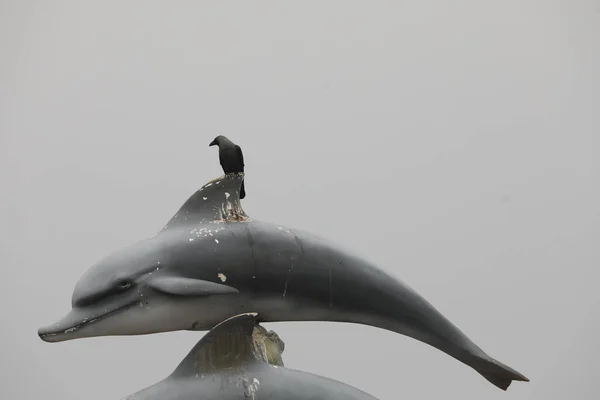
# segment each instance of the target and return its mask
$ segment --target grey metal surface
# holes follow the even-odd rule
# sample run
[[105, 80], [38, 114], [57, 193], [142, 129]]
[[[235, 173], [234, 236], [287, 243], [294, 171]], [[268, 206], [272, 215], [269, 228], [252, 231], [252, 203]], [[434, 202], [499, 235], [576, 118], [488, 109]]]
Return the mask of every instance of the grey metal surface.
[[244, 174], [229, 174], [208, 183], [190, 197], [161, 231], [151, 237], [108, 256], [86, 272], [74, 289], [71, 312], [60, 321], [39, 330], [40, 337], [48, 343], [94, 336], [143, 334], [179, 330], [208, 330], [227, 318], [246, 311], [257, 311], [261, 321], [333, 321], [359, 323], [378, 327], [409, 336], [433, 346], [473, 368], [496, 386], [505, 390], [513, 380], [527, 381], [523, 375], [490, 357], [423, 298], [407, 285], [382, 271], [367, 261], [328, 241], [305, 232], [254, 220], [247, 216], [240, 205], [239, 188]]
[[283, 347], [279, 347], [277, 335], [272, 332], [267, 333], [258, 324], [257, 313], [245, 313], [228, 319], [215, 327], [202, 338], [177, 367], [167, 378], [129, 396], [122, 400], [243, 400], [252, 399], [275, 400], [307, 400], [311, 399], [348, 400], [377, 400], [376, 398], [360, 390], [340, 382], [313, 374], [286, 368], [280, 363], [272, 365], [265, 354], [269, 351], [280, 357]]

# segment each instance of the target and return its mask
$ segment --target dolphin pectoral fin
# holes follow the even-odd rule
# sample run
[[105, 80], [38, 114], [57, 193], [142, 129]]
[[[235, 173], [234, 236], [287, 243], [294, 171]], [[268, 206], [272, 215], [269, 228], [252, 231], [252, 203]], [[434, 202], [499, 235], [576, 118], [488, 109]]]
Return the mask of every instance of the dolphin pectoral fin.
[[229, 294], [235, 294], [240, 292], [236, 288], [226, 285], [208, 281], [190, 278], [171, 276], [164, 276], [152, 279], [149, 284], [150, 287], [161, 292], [173, 295], [186, 296], [203, 296]]

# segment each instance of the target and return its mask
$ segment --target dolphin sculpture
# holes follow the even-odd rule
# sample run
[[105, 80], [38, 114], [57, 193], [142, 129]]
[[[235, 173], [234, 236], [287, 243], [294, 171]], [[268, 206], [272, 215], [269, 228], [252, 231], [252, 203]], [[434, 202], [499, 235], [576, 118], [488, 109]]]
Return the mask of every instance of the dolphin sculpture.
[[276, 333], [267, 331], [259, 325], [256, 313], [245, 313], [230, 318], [217, 325], [202, 338], [168, 377], [121, 400], [187, 400], [210, 399], [228, 400], [251, 399], [276, 400], [305, 400], [318, 399], [341, 400], [378, 400], [374, 397], [347, 384], [320, 376], [300, 371], [285, 368], [281, 357], [284, 347], [283, 343]]
[[257, 311], [262, 322], [297, 321], [332, 321], [365, 324], [396, 332], [429, 344], [471, 367], [497, 387], [506, 390], [513, 380], [528, 381], [525, 376], [489, 356], [412, 288], [384, 272], [362, 258], [331, 243], [308, 233], [250, 219], [240, 205], [239, 192], [244, 173], [227, 174], [209, 182], [191, 196], [163, 228], [155, 235], [109, 255], [87, 270], [77, 283], [72, 296], [72, 309], [63, 319], [37, 331], [42, 340], [50, 342], [97, 336], [147, 334], [180, 330], [209, 330], [227, 318], [250, 310]]

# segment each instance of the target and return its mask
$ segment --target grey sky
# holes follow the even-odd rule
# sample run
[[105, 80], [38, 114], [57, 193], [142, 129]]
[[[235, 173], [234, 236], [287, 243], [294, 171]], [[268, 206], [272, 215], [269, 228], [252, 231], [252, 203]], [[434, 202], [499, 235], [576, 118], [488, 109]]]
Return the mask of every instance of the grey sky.
[[0, 1], [0, 124], [2, 156], [1, 248], [3, 261], [0, 399], [118, 399], [168, 375], [204, 333], [182, 332], [135, 337], [108, 337], [49, 344], [37, 338], [37, 329], [68, 312], [73, 286], [87, 267], [106, 254], [156, 232], [198, 186], [221, 174], [216, 149], [207, 146], [217, 134], [225, 134], [243, 147], [247, 166], [245, 210], [252, 217], [310, 231], [351, 247], [416, 289], [488, 353], [531, 378], [531, 384], [514, 383], [505, 394], [458, 361], [420, 342], [376, 328], [334, 323], [270, 323], [286, 343], [285, 366], [341, 380], [384, 400], [449, 398], [472, 399], [592, 399], [600, 390], [597, 360], [600, 356], [599, 207], [600, 4], [596, 1], [475, 0], [387, 2], [284, 2], [102, 1]]

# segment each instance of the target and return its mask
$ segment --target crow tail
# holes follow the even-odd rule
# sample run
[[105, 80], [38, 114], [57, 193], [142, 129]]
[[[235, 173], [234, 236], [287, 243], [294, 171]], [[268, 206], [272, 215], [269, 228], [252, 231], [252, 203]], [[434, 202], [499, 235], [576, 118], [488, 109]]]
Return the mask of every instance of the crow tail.
[[240, 199], [244, 199], [246, 195], [245, 190], [244, 180], [243, 179], [241, 184], [240, 191]]

